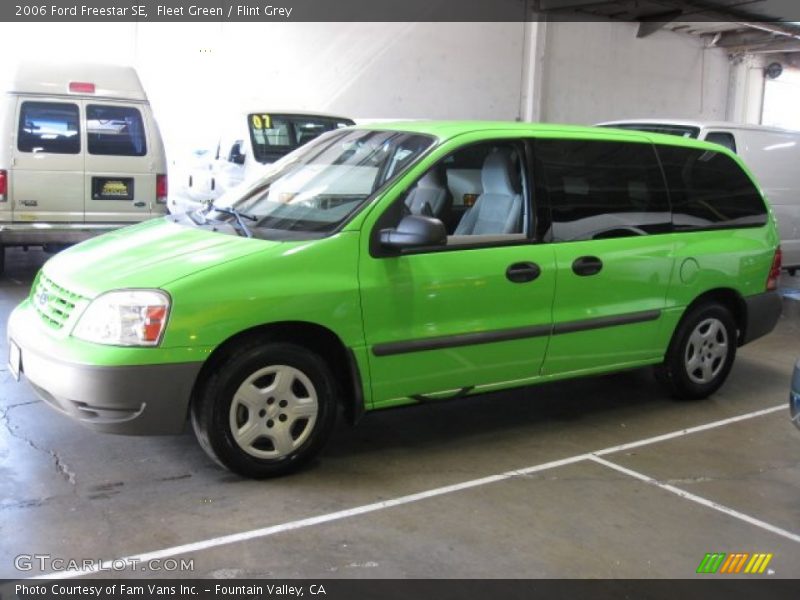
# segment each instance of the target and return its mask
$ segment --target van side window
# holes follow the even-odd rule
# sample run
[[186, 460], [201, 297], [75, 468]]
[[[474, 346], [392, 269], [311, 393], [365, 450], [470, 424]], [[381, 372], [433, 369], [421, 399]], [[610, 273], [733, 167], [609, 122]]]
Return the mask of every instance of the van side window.
[[553, 140], [537, 139], [534, 144], [537, 172], [545, 179], [538, 184], [546, 189], [551, 208], [552, 230], [545, 238], [557, 242], [561, 242], [634, 236], [668, 232], [671, 228], [669, 203], [662, 174], [653, 148], [650, 144], [583, 140]]
[[38, 152], [58, 154], [80, 154], [80, 144], [79, 109], [76, 104], [26, 101], [21, 105], [17, 144], [20, 152]]
[[767, 211], [761, 194], [752, 181], [733, 159], [723, 153], [688, 148], [659, 145], [657, 149], [666, 175], [672, 201], [674, 226], [679, 229], [723, 228], [764, 225], [767, 221]]
[[712, 131], [707, 134], [705, 138], [706, 142], [714, 143], [722, 146], [730, 150], [735, 153], [737, 150], [735, 139], [732, 133], [719, 131]]
[[527, 184], [523, 171], [522, 147], [515, 142], [500, 141], [472, 145], [455, 151], [428, 170], [404, 195], [405, 212], [413, 214], [433, 217], [443, 222], [448, 233], [448, 247], [496, 241], [501, 242], [526, 238]]
[[86, 106], [88, 153], [94, 155], [131, 156], [144, 156], [147, 152], [145, 133], [142, 118], [138, 109], [132, 107], [90, 105]]

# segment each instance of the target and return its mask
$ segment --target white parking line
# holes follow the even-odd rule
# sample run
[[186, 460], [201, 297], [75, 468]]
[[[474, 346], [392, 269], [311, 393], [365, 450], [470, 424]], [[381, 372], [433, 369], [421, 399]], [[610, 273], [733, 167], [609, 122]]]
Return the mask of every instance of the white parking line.
[[597, 456], [601, 456], [657, 443], [691, 434], [709, 430], [780, 411], [788, 411], [788, 400], [786, 404], [778, 405], [765, 409], [730, 418], [661, 435], [634, 442], [624, 444], [597, 451], [592, 453]]
[[[661, 442], [751, 419], [787, 409], [785, 403], [773, 407], [638, 441], [528, 467], [394, 498], [330, 513], [247, 531], [217, 537], [114, 560], [105, 561], [88, 569], [49, 573], [32, 577], [30, 579], [59, 579], [73, 578], [109, 570], [116, 564], [135, 562], [139, 563], [181, 555], [240, 542], [271, 536], [276, 534], [331, 522], [407, 504], [460, 491], [466, 490], [584, 461], [591, 460], [604, 464], [608, 462], [598, 457], [611, 453]], [[732, 515], [756, 524], [773, 527], [767, 524], [727, 509]], [[720, 506], [699, 497], [713, 508]], [[776, 533], [794, 535], [774, 527]], [[647, 476], [636, 474], [639, 478]]]
[[611, 462], [595, 455], [589, 455], [589, 460], [602, 465], [639, 480], [670, 492], [683, 498], [723, 513], [750, 524], [798, 543], [800, 543], [800, 535], [780, 528], [715, 502], [662, 482], [646, 475]]

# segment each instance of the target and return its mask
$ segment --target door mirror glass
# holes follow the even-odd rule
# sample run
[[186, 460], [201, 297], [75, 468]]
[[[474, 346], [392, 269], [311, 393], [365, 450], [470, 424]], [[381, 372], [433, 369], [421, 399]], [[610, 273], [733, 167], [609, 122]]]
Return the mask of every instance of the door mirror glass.
[[229, 153], [228, 161], [235, 164], [239, 165], [243, 165], [245, 162], [245, 156], [242, 150], [242, 141], [238, 141], [233, 144]]
[[418, 215], [407, 215], [400, 222], [396, 228], [384, 229], [380, 231], [380, 243], [386, 247], [399, 249], [445, 245], [447, 240], [447, 232], [442, 222], [435, 218]]

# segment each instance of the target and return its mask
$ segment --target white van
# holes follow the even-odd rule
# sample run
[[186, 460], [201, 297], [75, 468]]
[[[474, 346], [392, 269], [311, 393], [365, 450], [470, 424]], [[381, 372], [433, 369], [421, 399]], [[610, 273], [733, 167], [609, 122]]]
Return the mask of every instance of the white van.
[[668, 134], [703, 140], [722, 145], [740, 155], [759, 181], [772, 207], [778, 222], [781, 243], [783, 266], [794, 275], [800, 266], [800, 132], [771, 127], [725, 122], [715, 122], [663, 119], [636, 119], [600, 123], [599, 126]]
[[244, 181], [260, 174], [264, 166], [274, 162], [325, 132], [355, 124], [353, 120], [345, 117], [320, 113], [308, 113], [289, 111], [245, 110], [237, 113], [223, 128], [224, 132], [206, 161], [193, 160], [181, 177], [182, 185], [178, 192], [170, 197], [169, 206], [171, 212], [183, 212], [207, 201], [212, 201]]
[[109, 65], [65, 64], [21, 64], [8, 89], [0, 97], [0, 272], [6, 246], [44, 246], [46, 250], [55, 249], [122, 226], [165, 214], [167, 210], [167, 164], [161, 136], [146, 95], [134, 68]]

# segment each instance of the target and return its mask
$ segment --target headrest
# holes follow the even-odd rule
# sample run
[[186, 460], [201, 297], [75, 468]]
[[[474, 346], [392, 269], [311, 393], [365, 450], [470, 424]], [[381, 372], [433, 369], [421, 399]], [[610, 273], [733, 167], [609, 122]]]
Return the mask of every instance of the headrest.
[[488, 155], [484, 162], [481, 175], [483, 189], [483, 193], [513, 195], [517, 194], [517, 187], [514, 183], [517, 177], [513, 169], [513, 164], [511, 158], [511, 152], [507, 150], [499, 150]]
[[417, 187], [422, 188], [430, 188], [439, 189], [447, 187], [446, 175], [443, 169], [437, 165], [428, 171], [418, 180]]

